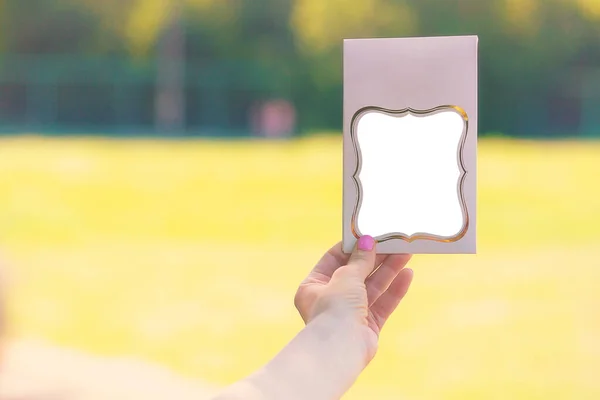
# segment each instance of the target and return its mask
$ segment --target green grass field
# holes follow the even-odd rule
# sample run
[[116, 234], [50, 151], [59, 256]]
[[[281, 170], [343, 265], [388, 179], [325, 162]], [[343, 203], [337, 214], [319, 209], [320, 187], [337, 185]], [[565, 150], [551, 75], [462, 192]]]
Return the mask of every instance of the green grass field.
[[[14, 279], [9, 301], [13, 336], [38, 338], [104, 355], [130, 355], [165, 364], [180, 373], [221, 385], [245, 376], [273, 356], [303, 325], [292, 304], [296, 286], [326, 249], [341, 238], [341, 141], [337, 138], [313, 138], [288, 142], [150, 141], [117, 141], [93, 139], [46, 139], [32, 137], [0, 140], [0, 249]], [[381, 351], [346, 399], [545, 399], [600, 399], [600, 143], [554, 143], [489, 140], [479, 144], [478, 256], [416, 256], [412, 265], [416, 273], [413, 288], [382, 334]]]

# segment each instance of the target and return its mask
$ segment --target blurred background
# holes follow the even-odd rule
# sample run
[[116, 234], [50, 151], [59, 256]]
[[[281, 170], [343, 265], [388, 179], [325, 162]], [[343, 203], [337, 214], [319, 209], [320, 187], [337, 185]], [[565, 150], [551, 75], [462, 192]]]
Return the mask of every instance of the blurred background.
[[296, 287], [325, 250], [341, 238], [341, 136], [342, 102], [341, 47], [342, 38], [476, 34], [480, 37], [478, 254], [474, 256], [415, 256], [415, 283], [405, 302], [384, 331], [379, 355], [345, 399], [600, 399], [600, 141], [600, 56], [600, 0], [364, 0], [356, 2], [329, 0], [0, 0], [0, 245], [3, 290], [7, 305], [0, 397], [70, 399], [205, 398], [211, 390], [240, 379], [265, 363], [303, 326], [292, 305]]

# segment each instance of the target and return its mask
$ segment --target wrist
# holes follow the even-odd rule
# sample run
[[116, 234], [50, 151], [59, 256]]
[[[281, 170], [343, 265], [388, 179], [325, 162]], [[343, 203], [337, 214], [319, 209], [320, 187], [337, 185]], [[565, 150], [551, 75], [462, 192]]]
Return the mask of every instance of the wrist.
[[323, 313], [312, 320], [270, 363], [248, 379], [254, 388], [262, 394], [264, 399], [311, 399], [320, 400], [338, 399], [347, 391], [370, 360], [367, 327], [352, 319]]

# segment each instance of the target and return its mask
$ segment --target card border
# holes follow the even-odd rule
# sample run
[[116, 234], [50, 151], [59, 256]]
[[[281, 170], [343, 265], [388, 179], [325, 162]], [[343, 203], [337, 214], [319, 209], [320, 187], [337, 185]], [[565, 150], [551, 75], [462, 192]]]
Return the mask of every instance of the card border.
[[461, 239], [466, 233], [469, 227], [469, 216], [464, 191], [464, 183], [466, 178], [467, 172], [464, 162], [463, 152], [469, 131], [469, 119], [465, 110], [458, 106], [452, 105], [445, 105], [426, 110], [418, 110], [410, 108], [406, 108], [401, 110], [392, 110], [375, 106], [369, 106], [359, 109], [354, 115], [351, 121], [350, 135], [353, 145], [356, 162], [356, 169], [352, 175], [352, 179], [356, 187], [356, 200], [351, 221], [351, 228], [353, 235], [357, 240], [361, 235], [356, 225], [356, 220], [362, 204], [362, 185], [358, 176], [362, 166], [362, 153], [360, 150], [360, 145], [356, 137], [356, 127], [360, 119], [364, 114], [374, 111], [396, 117], [402, 117], [407, 115], [411, 115], [423, 117], [449, 111], [457, 113], [462, 119], [464, 123], [457, 150], [457, 165], [461, 169], [461, 173], [457, 181], [457, 191], [464, 221], [460, 230], [457, 234], [450, 236], [443, 236], [435, 235], [424, 232], [418, 232], [411, 235], [407, 235], [400, 232], [391, 232], [374, 238], [379, 243], [394, 239], [403, 240], [410, 243], [416, 240], [430, 240], [438, 242], [454, 242]]

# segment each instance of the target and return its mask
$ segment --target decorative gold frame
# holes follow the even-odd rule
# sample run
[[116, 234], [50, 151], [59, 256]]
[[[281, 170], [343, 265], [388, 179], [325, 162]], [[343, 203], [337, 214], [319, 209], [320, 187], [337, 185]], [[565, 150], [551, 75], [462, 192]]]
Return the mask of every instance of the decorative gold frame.
[[361, 117], [366, 113], [374, 111], [397, 117], [412, 115], [421, 117], [447, 111], [453, 111], [459, 114], [464, 122], [464, 126], [457, 152], [457, 159], [458, 165], [462, 172], [459, 177], [457, 187], [464, 222], [462, 227], [458, 234], [448, 237], [419, 232], [409, 236], [400, 232], [394, 232], [379, 236], [374, 238], [378, 243], [394, 239], [400, 239], [410, 243], [416, 240], [430, 240], [440, 242], [455, 242], [461, 239], [467, 232], [469, 225], [469, 216], [465, 199], [463, 186], [467, 173], [464, 163], [464, 159], [463, 152], [468, 133], [469, 118], [465, 110], [458, 106], [450, 105], [446, 105], [427, 110], [418, 110], [410, 108], [399, 110], [391, 110], [380, 107], [370, 106], [359, 109], [352, 118], [351, 123], [350, 135], [357, 163], [352, 178], [357, 190], [357, 201], [353, 211], [351, 222], [351, 229], [354, 236], [358, 239], [362, 236], [356, 225], [356, 219], [362, 204], [362, 186], [358, 176], [361, 170], [362, 160], [360, 146], [356, 137], [356, 126]]

